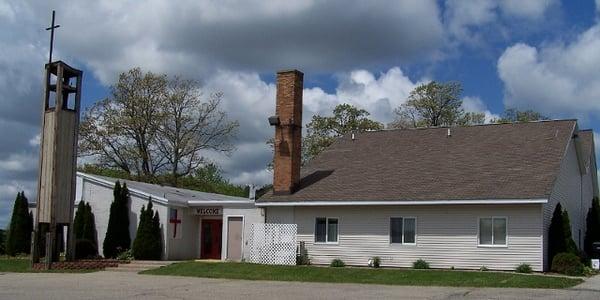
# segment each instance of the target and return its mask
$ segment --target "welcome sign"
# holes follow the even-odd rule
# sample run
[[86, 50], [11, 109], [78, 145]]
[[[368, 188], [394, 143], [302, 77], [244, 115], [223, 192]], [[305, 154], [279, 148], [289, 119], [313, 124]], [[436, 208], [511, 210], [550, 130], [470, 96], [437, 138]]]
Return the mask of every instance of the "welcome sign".
[[193, 215], [200, 216], [218, 216], [222, 215], [222, 208], [220, 207], [196, 207], [198, 208], [193, 208], [192, 213]]

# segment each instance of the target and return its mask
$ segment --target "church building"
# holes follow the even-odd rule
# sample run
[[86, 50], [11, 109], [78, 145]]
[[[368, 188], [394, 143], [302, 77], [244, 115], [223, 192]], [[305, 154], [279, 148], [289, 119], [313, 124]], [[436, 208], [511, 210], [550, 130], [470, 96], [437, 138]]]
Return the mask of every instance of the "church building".
[[118, 179], [122, 184], [126, 183], [130, 193], [129, 226], [130, 235], [133, 242], [139, 221], [139, 214], [142, 207], [148, 205], [149, 200], [153, 201], [153, 209], [158, 211], [160, 217], [163, 239], [163, 259], [170, 260], [205, 259], [241, 261], [245, 254], [245, 250], [250, 234], [251, 223], [264, 223], [264, 209], [255, 207], [253, 199], [216, 194], [107, 177], [77, 172], [76, 204], [82, 200], [90, 203], [95, 217], [99, 249], [99, 254], [102, 255], [102, 243], [106, 234], [110, 209], [113, 198], [113, 189]]

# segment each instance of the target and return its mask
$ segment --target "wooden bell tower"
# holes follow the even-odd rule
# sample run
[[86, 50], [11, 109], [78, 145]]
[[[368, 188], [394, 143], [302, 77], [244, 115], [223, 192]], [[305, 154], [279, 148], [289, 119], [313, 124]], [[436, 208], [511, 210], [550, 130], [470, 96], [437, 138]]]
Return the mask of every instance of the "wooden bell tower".
[[40, 157], [38, 189], [37, 214], [32, 258], [34, 262], [39, 262], [40, 253], [45, 253], [47, 263], [57, 261], [65, 238], [64, 233], [66, 228], [66, 247], [67, 259], [72, 260], [74, 256], [73, 216], [76, 185], [76, 172], [78, 133], [82, 76], [82, 71], [73, 68], [61, 61], [45, 64], [44, 97], [42, 119], [42, 129], [40, 145]]

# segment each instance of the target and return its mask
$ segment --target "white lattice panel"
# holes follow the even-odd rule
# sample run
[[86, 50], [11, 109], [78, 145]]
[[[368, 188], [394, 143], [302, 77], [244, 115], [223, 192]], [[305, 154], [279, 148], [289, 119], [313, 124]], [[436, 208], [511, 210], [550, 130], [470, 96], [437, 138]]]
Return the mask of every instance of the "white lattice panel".
[[249, 244], [250, 251], [249, 256], [249, 262], [262, 264], [279, 265], [296, 265], [296, 247], [297, 225], [292, 224], [255, 223], [251, 225], [251, 232]]

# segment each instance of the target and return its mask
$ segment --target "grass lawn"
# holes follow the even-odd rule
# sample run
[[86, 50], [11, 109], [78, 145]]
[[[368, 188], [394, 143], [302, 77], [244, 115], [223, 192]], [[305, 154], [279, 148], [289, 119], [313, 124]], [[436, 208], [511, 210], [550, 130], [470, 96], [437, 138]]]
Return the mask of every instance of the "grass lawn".
[[290, 281], [343, 283], [430, 286], [481, 287], [547, 288], [564, 288], [573, 286], [581, 283], [583, 279], [538, 275], [517, 274], [505, 272], [483, 272], [440, 270], [381, 269], [359, 268], [338, 268], [307, 266], [276, 266], [242, 263], [182, 262], [159, 268], [142, 272], [142, 274], [187, 276], [198, 277], [255, 280]]
[[59, 270], [37, 271], [30, 269], [30, 259], [27, 257], [22, 258], [18, 257], [19, 258], [0, 256], [0, 273], [4, 272], [21, 273], [74, 273], [85, 273], [94, 272], [97, 270]]

